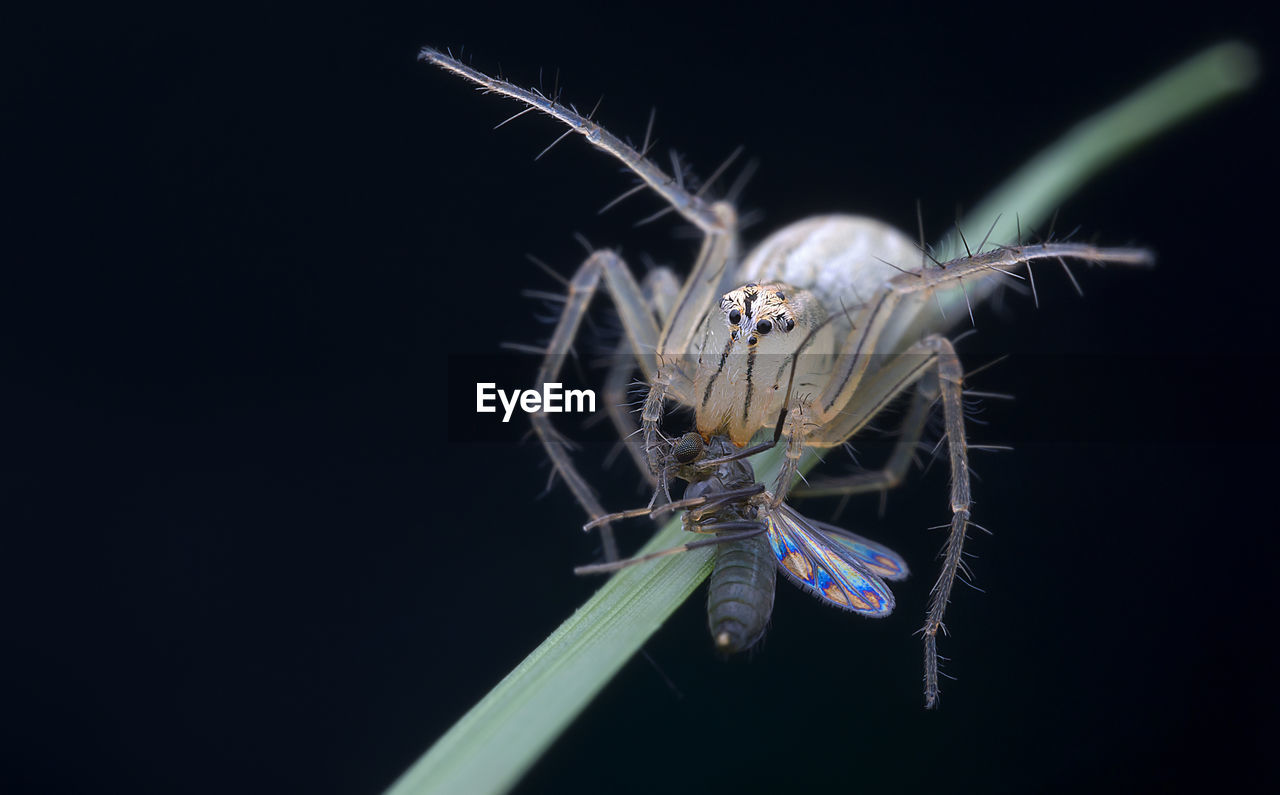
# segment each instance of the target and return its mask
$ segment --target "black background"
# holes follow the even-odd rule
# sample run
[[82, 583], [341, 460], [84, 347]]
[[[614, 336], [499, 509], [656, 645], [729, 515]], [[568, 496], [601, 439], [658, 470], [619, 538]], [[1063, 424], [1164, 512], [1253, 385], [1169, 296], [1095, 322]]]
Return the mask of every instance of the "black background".
[[[707, 638], [700, 591], [646, 647], [650, 659], [634, 659], [523, 780], [523, 791], [978, 790], [1184, 790], [1210, 782], [1268, 789], [1274, 743], [1275, 485], [1274, 66], [1261, 19], [1219, 3], [1180, 23], [1134, 11], [811, 8], [670, 9], [649, 5], [448, 12], [419, 3], [373, 11], [281, 6], [158, 13], [79, 10], [11, 25], [5, 50], [5, 283], [0, 290], [3, 520], [4, 791], [381, 791], [596, 588], [570, 571], [599, 554], [565, 488], [537, 500], [547, 469], [522, 417], [503, 428], [470, 412], [475, 378], [492, 371], [505, 387], [529, 386], [535, 362], [500, 356], [499, 344], [547, 335], [523, 289], [556, 287], [523, 257], [531, 252], [567, 275], [584, 255], [573, 234], [684, 269], [694, 249], [672, 220], [630, 228], [661, 205], [640, 195], [599, 219], [594, 210], [632, 183], [576, 137], [532, 160], [561, 130], [533, 114], [492, 132], [517, 107], [414, 60], [418, 45], [465, 46], [479, 67], [549, 89], [558, 66], [566, 99], [588, 108], [604, 93], [599, 119], [638, 140], [655, 105], [658, 135], [705, 175], [738, 143], [762, 164], [742, 203], [764, 215], [747, 240], [817, 211], [866, 212], [912, 230], [919, 198], [931, 237], [1058, 132], [1200, 47], [1237, 35], [1261, 47], [1264, 77], [1254, 91], [1137, 152], [1063, 205], [1058, 228], [1159, 252], [1154, 272], [1080, 271], [1085, 298], [1050, 270], [1040, 279], [1041, 309], [1015, 296], [1004, 315], [985, 307], [961, 352], [970, 368], [1011, 353], [973, 386], [1017, 395], [1015, 403], [987, 402], [973, 439], [1018, 449], [976, 458], [975, 519], [995, 532], [972, 541], [977, 586], [957, 590], [942, 651], [951, 658], [940, 712], [921, 709], [919, 627], [941, 536], [923, 529], [947, 519], [946, 473], [937, 465], [891, 496], [882, 521], [872, 498], [855, 502], [839, 520], [900, 550], [915, 570], [889, 620], [859, 621], [781, 584], [771, 633], [751, 660], [720, 661]], [[561, 423], [585, 447], [578, 459], [611, 508], [645, 500], [626, 461], [600, 471], [610, 431]], [[640, 522], [622, 531], [629, 549], [647, 532]]]

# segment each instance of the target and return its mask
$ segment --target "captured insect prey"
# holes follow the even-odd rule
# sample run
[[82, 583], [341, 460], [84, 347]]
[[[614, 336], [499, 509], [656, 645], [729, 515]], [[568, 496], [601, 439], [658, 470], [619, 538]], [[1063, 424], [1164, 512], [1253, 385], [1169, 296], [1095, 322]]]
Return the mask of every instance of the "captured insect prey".
[[901, 580], [909, 574], [906, 562], [892, 550], [841, 528], [806, 518], [784, 503], [779, 503], [756, 480], [753, 469], [727, 437], [717, 435], [708, 446], [695, 431], [677, 440], [668, 469], [676, 476], [691, 483], [682, 500], [654, 508], [626, 511], [601, 518], [597, 523], [641, 515], [656, 516], [683, 508], [685, 530], [696, 533], [715, 533], [715, 538], [693, 541], [678, 547], [622, 561], [577, 568], [577, 574], [603, 573], [702, 546], [716, 545], [717, 552], [708, 593], [708, 623], [718, 651], [736, 654], [752, 647], [763, 635], [772, 612], [776, 567], [797, 585], [828, 604], [869, 617], [889, 616], [896, 602], [884, 580]]
[[[686, 277], [667, 267], [654, 267], [639, 281], [617, 250], [594, 249], [574, 272], [535, 380], [541, 384], [558, 382], [598, 288], [607, 293], [625, 338], [607, 381], [622, 385], [638, 371], [644, 395], [637, 416], [623, 407], [625, 390], [613, 390], [608, 416], [654, 494], [649, 507], [618, 513], [606, 511], [547, 412], [530, 414], [534, 429], [553, 466], [602, 536], [605, 562], [577, 568], [578, 573], [611, 572], [690, 549], [718, 546], [708, 603], [713, 640], [722, 652], [742, 651], [759, 641], [772, 610], [775, 569], [823, 602], [867, 616], [888, 616], [896, 602], [886, 583], [907, 576], [907, 562], [887, 548], [832, 525], [807, 519], [791, 503], [804, 496], [881, 493], [902, 484], [936, 409], [943, 425], [936, 451], [949, 471], [945, 543], [923, 626], [925, 705], [934, 708], [940, 699], [937, 639], [962, 563], [973, 507], [965, 409], [965, 371], [949, 331], [972, 322], [974, 306], [1013, 284], [1038, 304], [1039, 266], [1051, 265], [1061, 283], [1075, 282], [1072, 265], [1150, 268], [1155, 256], [1145, 248], [1098, 246], [1048, 238], [1034, 242], [1025, 239], [1017, 204], [964, 222], [933, 249], [920, 240], [871, 217], [835, 213], [804, 218], [769, 234], [753, 247], [740, 247], [736, 189], [719, 201], [705, 196], [726, 170], [724, 166], [696, 191], [687, 185], [677, 160], [672, 177], [649, 158], [652, 129], [635, 148], [568, 104], [486, 74], [436, 49], [423, 48], [419, 58], [526, 107], [557, 119], [596, 148], [618, 160], [641, 182], [627, 196], [647, 188], [667, 203], [666, 210], [699, 230], [702, 244]], [[905, 406], [894, 447], [883, 470], [799, 483], [816, 453], [844, 445], [892, 407]], [[682, 511], [684, 529], [707, 537], [624, 561], [618, 556], [611, 526], [624, 518]], [[770, 450], [776, 461], [771, 472], [745, 459]], [[690, 483], [682, 499], [671, 500], [671, 478]]]

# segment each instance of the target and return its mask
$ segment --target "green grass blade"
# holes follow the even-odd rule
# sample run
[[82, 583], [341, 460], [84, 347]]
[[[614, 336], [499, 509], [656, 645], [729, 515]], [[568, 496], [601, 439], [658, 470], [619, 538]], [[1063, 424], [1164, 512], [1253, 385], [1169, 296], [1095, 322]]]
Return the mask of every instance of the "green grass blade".
[[[959, 223], [973, 246], [1000, 216], [989, 238], [992, 242], [1006, 244], [1015, 241], [1019, 222], [1024, 233], [1046, 221], [1054, 209], [1092, 177], [1145, 142], [1231, 96], [1247, 89], [1255, 81], [1258, 69], [1256, 51], [1241, 42], [1226, 42], [1205, 50], [1178, 65], [1115, 104], [1077, 124], [1053, 144], [1036, 155], [997, 188]], [[958, 235], [952, 232], [945, 239], [938, 259], [945, 261], [965, 253]]]
[[[702, 549], [620, 571], [460, 720], [390, 788], [392, 794], [455, 793], [478, 795], [509, 790], [591, 699], [709, 574], [712, 551]], [[1245, 44], [1231, 43], [1215, 46], [1181, 64], [1108, 109], [1082, 122], [1019, 170], [962, 222], [964, 227], [985, 230], [997, 213], [1006, 213], [990, 239], [1007, 243], [1015, 237], [1015, 211], [1026, 229], [1045, 221], [1050, 211], [1090, 177], [1142, 143], [1222, 99], [1248, 87], [1256, 75], [1256, 56]], [[650, 551], [677, 545], [685, 540], [678, 520], [671, 520], [643, 550]], [[770, 460], [756, 460], [756, 471], [765, 483], [777, 476], [777, 454]], [[958, 242], [948, 239], [946, 256], [955, 256]]]
[[[704, 548], [622, 570], [612, 578], [459, 721], [391, 787], [390, 793], [491, 793], [507, 791], [597, 693], [709, 574], [713, 550]], [[678, 545], [688, 540], [678, 517], [667, 523], [642, 551], [646, 552]]]

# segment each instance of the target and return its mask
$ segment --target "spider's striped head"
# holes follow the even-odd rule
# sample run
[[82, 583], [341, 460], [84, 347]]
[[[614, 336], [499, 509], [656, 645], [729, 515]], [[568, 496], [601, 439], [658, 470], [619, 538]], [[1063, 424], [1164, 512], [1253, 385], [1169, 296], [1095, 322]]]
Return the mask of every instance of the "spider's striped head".
[[724, 294], [720, 306], [722, 316], [711, 312], [704, 318], [693, 377], [692, 399], [696, 407], [696, 429], [705, 438], [725, 433], [737, 447], [747, 444], [758, 429], [774, 427], [791, 394], [812, 394], [831, 365], [830, 358], [833, 344], [824, 309], [811, 292], [777, 281], [750, 283]]
[[762, 337], [772, 333], [790, 333], [796, 326], [796, 312], [788, 302], [787, 285], [777, 282], [762, 284], [750, 283], [729, 292], [721, 299], [721, 308], [724, 313], [730, 334], [734, 342], [745, 338], [747, 347], [754, 347]]

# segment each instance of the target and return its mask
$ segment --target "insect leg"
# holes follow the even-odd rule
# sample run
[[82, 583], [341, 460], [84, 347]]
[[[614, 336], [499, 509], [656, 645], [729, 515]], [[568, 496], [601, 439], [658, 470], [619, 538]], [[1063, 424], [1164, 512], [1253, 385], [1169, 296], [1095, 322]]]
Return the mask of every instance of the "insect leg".
[[784, 410], [780, 415], [772, 437], [769, 441], [764, 442], [744, 448], [723, 456], [703, 460], [698, 462], [697, 467], [705, 469], [713, 469], [725, 463], [745, 459], [767, 451], [775, 447], [783, 435], [786, 422], [789, 416], [788, 412]]
[[[741, 502], [766, 491], [764, 484], [757, 483], [743, 488], [725, 490], [715, 494], [706, 495], [706, 504], [688, 512], [693, 523], [701, 527], [711, 526], [703, 523], [705, 517], [718, 511], [730, 503]], [[702, 532], [700, 529], [694, 532]]]
[[578, 575], [606, 573], [671, 555], [703, 547], [734, 542], [761, 535], [766, 532], [767, 526], [760, 522], [745, 520], [716, 523], [698, 526], [697, 532], [724, 533], [711, 538], [697, 540], [656, 552], [627, 559], [604, 563], [576, 567], [574, 571]]
[[621, 511], [594, 519], [583, 526], [586, 531], [613, 521], [644, 516], [648, 516], [655, 519], [665, 514], [679, 510], [700, 509], [699, 513], [717, 509], [727, 503], [743, 500], [765, 492], [764, 484], [755, 484], [744, 488], [727, 490], [702, 496], [688, 498], [651, 508], [648, 507]]

